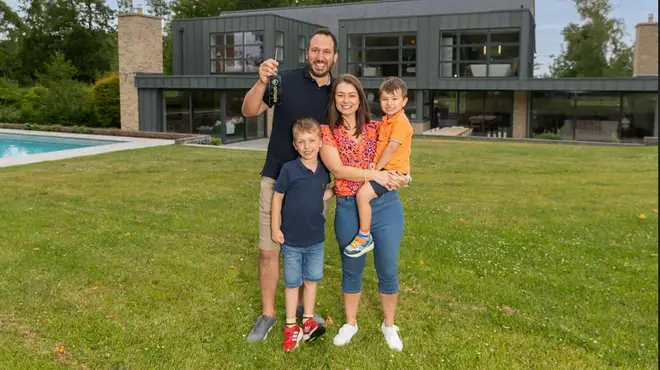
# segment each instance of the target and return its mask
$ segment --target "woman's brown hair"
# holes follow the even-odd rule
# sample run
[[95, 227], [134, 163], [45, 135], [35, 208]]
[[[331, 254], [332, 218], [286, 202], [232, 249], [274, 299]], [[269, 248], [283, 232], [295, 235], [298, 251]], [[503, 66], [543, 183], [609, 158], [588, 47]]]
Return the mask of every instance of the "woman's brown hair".
[[336, 107], [336, 103], [335, 96], [338, 84], [345, 83], [354, 86], [357, 91], [359, 99], [359, 106], [356, 112], [356, 123], [355, 138], [359, 137], [362, 131], [363, 125], [371, 120], [369, 105], [363, 88], [358, 78], [350, 74], [344, 74], [334, 79], [332, 84], [328, 109], [328, 124], [330, 129], [333, 130], [340, 125], [344, 124], [342, 116]]

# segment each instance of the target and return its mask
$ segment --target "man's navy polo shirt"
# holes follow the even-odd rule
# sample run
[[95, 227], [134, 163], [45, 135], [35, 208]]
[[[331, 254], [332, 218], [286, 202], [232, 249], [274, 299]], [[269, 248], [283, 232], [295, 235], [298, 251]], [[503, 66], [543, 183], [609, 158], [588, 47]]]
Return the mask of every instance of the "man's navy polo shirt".
[[[326, 113], [329, 100], [331, 76], [327, 85], [321, 86], [311, 77], [308, 67], [299, 68], [280, 72], [281, 79], [280, 104], [275, 106], [274, 111], [272, 128], [265, 162], [261, 175], [276, 180], [283, 164], [297, 158], [298, 154], [293, 146], [292, 126], [296, 119], [304, 117], [312, 117], [320, 124], [324, 124], [326, 120]], [[268, 104], [268, 96], [264, 94], [264, 103]]]
[[324, 193], [330, 181], [329, 172], [319, 160], [316, 171], [312, 171], [306, 167], [299, 158], [284, 164], [274, 186], [276, 192], [285, 194], [283, 204], [281, 230], [284, 236], [286, 244], [298, 247], [309, 247], [323, 242], [325, 233], [325, 219], [323, 215], [323, 199]]

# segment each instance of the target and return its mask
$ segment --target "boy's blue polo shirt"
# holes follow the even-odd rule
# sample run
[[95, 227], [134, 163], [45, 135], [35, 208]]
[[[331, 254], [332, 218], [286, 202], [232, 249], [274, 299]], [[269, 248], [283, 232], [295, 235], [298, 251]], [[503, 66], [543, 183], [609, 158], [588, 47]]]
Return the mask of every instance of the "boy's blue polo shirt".
[[284, 236], [286, 244], [298, 247], [309, 247], [323, 242], [325, 233], [325, 219], [323, 215], [323, 195], [330, 181], [329, 173], [320, 160], [315, 172], [308, 169], [299, 158], [284, 164], [274, 186], [274, 190], [279, 193], [285, 194], [282, 209], [282, 219], [281, 230]]
[[[328, 85], [319, 86], [310, 74], [309, 68], [307, 66], [294, 69], [281, 71], [280, 75], [282, 83], [279, 95], [280, 99], [279, 105], [275, 105], [273, 117], [273, 124], [267, 150], [266, 159], [260, 175], [277, 180], [282, 164], [297, 158], [298, 154], [293, 145], [292, 127], [295, 120], [305, 117], [312, 117], [320, 124], [326, 123], [326, 113], [329, 101], [331, 87], [332, 75], [329, 76]], [[263, 101], [268, 105], [268, 96], [264, 93]]]

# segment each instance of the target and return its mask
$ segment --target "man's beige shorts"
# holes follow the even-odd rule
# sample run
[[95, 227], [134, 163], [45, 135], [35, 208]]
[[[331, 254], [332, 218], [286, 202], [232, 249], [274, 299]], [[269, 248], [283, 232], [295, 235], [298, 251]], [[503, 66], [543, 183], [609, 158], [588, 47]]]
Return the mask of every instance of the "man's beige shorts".
[[262, 177], [260, 189], [259, 208], [259, 249], [266, 251], [280, 251], [280, 245], [271, 239], [271, 217], [272, 199], [273, 197], [275, 180], [267, 177]]

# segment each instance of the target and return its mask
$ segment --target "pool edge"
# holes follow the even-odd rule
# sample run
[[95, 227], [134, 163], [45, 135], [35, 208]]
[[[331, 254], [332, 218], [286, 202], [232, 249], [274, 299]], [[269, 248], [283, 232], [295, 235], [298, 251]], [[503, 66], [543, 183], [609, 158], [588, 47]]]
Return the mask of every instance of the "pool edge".
[[75, 139], [109, 141], [112, 143], [102, 145], [56, 151], [44, 153], [39, 153], [23, 156], [0, 158], [0, 168], [50, 161], [81, 157], [126, 150], [137, 149], [175, 144], [175, 140], [156, 139], [102, 135], [78, 134], [55, 132], [35, 131], [31, 131], [11, 129], [0, 129], [0, 133], [34, 136]]

